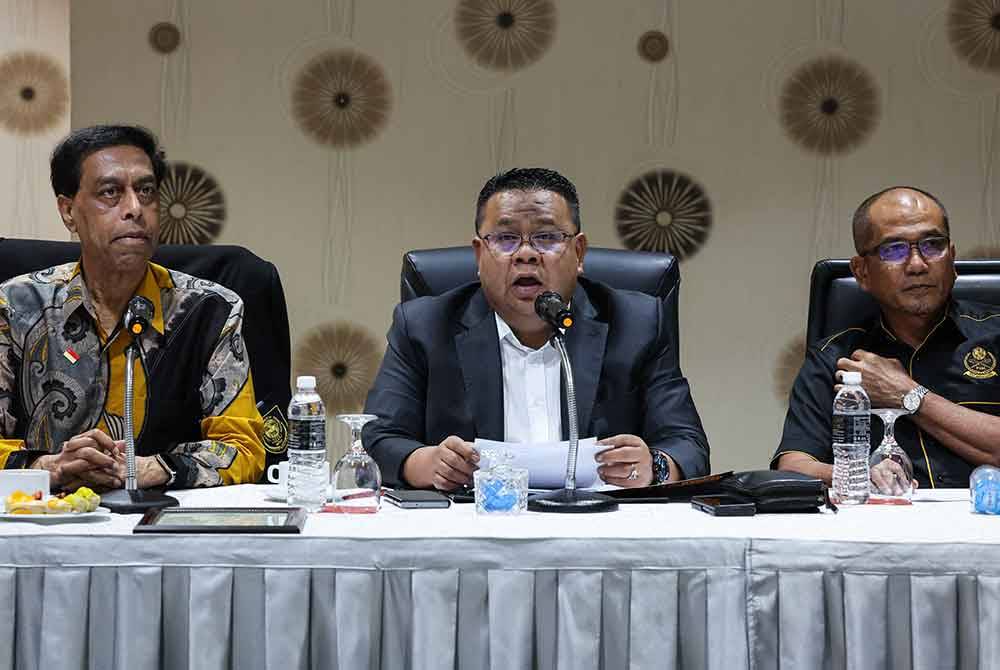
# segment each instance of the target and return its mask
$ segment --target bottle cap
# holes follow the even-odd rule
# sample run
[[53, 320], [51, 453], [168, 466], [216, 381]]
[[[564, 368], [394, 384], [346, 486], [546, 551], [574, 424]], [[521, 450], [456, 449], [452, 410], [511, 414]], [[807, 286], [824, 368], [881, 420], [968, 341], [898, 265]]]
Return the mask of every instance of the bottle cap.
[[862, 376], [860, 372], [856, 371], [845, 371], [842, 375], [842, 380], [844, 384], [849, 385], [860, 385], [862, 382]]
[[307, 375], [297, 376], [297, 388], [305, 390], [311, 390], [316, 388], [316, 380], [315, 376]]

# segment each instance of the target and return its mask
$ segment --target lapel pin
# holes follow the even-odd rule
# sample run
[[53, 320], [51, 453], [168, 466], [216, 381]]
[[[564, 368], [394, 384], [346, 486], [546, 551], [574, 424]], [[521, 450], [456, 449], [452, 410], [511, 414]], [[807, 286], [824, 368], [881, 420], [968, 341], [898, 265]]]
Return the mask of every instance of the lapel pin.
[[68, 347], [63, 354], [66, 359], [72, 364], [74, 364], [79, 361], [80, 356], [70, 347]]

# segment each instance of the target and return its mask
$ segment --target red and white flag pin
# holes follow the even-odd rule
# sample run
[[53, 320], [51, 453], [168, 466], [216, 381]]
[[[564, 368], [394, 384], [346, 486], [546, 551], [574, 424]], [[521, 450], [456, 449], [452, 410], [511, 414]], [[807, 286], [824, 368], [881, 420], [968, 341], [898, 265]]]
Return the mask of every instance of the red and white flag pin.
[[78, 354], [69, 346], [64, 352], [64, 356], [71, 364], [75, 364], [80, 358], [79, 354]]

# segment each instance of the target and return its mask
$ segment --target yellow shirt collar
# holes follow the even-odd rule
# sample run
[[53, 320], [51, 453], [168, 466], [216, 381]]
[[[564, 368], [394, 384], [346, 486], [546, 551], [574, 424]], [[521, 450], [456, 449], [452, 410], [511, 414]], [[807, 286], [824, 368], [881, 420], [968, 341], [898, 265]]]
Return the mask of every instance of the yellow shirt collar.
[[[164, 330], [163, 312], [161, 300], [161, 289], [174, 288], [168, 269], [149, 261], [146, 273], [135, 294], [144, 297], [154, 305], [154, 313], [151, 325], [158, 333], [163, 334]], [[95, 319], [97, 318], [90, 306], [89, 292], [86, 292], [85, 284], [81, 270], [81, 263], [77, 262], [71, 278], [71, 283], [78, 283], [83, 289], [87, 296], [83, 303], [88, 306], [88, 310]]]

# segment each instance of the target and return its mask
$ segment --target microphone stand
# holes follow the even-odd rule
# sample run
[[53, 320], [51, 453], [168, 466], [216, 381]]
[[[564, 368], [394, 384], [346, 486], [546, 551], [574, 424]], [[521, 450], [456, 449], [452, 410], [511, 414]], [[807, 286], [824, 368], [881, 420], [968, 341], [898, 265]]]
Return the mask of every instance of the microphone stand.
[[567, 411], [569, 424], [569, 445], [564, 488], [550, 492], [529, 497], [528, 510], [542, 512], [581, 513], [614, 511], [618, 509], [618, 503], [610, 497], [596, 492], [577, 490], [576, 485], [576, 469], [578, 452], [579, 432], [574, 382], [570, 360], [565, 346], [564, 335], [561, 329], [554, 327], [551, 342], [558, 352], [562, 363], [561, 367], [566, 388]]
[[[124, 514], [143, 513], [150, 510], [178, 506], [178, 500], [157, 490], [139, 489], [137, 483], [133, 407], [134, 373], [133, 369], [137, 350], [141, 346], [137, 334], [126, 350], [124, 418], [125, 422], [126, 462], [127, 474], [125, 488], [109, 492], [101, 497], [101, 505], [116, 513]], [[140, 360], [144, 363], [144, 357], [140, 350]]]

